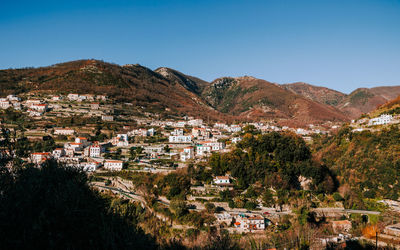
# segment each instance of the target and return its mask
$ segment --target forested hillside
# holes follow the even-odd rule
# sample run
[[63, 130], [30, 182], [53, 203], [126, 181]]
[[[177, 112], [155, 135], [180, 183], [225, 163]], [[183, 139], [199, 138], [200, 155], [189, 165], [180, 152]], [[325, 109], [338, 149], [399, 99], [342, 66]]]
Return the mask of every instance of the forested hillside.
[[[330, 168], [335, 171], [342, 186], [350, 188], [360, 195], [367, 198], [389, 198], [394, 200], [398, 199], [400, 192], [400, 143], [400, 131], [397, 125], [377, 132], [364, 131], [362, 132], [352, 132], [349, 127], [342, 128], [337, 135], [329, 137], [324, 136], [317, 139], [313, 147], [316, 159]], [[342, 194], [346, 194], [346, 190], [342, 189]]]

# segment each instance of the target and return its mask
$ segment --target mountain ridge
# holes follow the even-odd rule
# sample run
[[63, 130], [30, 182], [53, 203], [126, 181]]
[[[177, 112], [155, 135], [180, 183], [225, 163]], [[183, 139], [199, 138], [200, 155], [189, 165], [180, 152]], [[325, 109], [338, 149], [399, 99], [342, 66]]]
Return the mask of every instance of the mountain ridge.
[[209, 82], [167, 67], [160, 67], [154, 70], [137, 64], [127, 64], [122, 66], [93, 59], [86, 59], [61, 63], [45, 67], [0, 70], [0, 95], [15, 94], [33, 91], [47, 91], [61, 93], [75, 92], [80, 93], [106, 94], [117, 101], [130, 102], [135, 105], [147, 107], [156, 112], [165, 112], [169, 110], [177, 114], [190, 114], [194, 116], [205, 117], [217, 120], [242, 120], [285, 119], [304, 124], [308, 123], [332, 121], [346, 121], [371, 110], [377, 105], [381, 105], [398, 92], [396, 96], [400, 94], [400, 86], [365, 88], [358, 89], [347, 95], [338, 91], [301, 82], [286, 84], [279, 84], [249, 76], [235, 77], [222, 77]]

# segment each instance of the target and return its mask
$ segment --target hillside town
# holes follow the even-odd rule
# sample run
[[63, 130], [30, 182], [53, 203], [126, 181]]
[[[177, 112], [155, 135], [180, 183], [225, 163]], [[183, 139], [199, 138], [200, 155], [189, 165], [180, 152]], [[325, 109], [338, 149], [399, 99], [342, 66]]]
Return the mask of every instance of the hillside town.
[[[119, 110], [131, 108], [129, 104], [114, 104], [107, 96], [86, 94], [50, 95], [9, 96], [0, 99], [0, 108], [11, 112], [19, 112], [32, 119], [33, 125], [23, 132], [31, 142], [50, 137], [54, 138], [55, 146], [50, 151], [32, 152], [25, 160], [39, 167], [50, 159], [70, 167], [81, 169], [91, 175], [124, 171], [165, 175], [186, 168], [190, 165], [206, 162], [214, 153], [229, 153], [249, 130], [256, 130], [263, 134], [271, 132], [288, 132], [301, 137], [306, 141], [312, 141], [313, 135], [325, 135], [339, 128], [340, 124], [318, 125], [309, 124], [307, 129], [303, 127], [293, 128], [277, 125], [272, 122], [260, 122], [229, 124], [222, 122], [206, 122], [202, 119], [186, 116], [173, 119], [162, 119], [150, 113], [143, 114], [122, 112]], [[236, 179], [229, 175], [214, 175], [211, 183], [201, 186], [191, 186], [187, 204], [195, 211], [205, 210], [211, 205], [216, 208], [214, 215], [215, 219], [213, 224], [226, 228], [232, 233], [257, 233], [280, 227], [281, 217], [295, 212], [288, 207], [265, 207], [260, 199], [254, 201], [255, 207], [241, 208], [234, 208], [227, 203], [219, 201], [218, 193], [234, 190]], [[338, 201], [335, 206], [326, 210], [324, 217], [328, 217], [332, 228], [332, 235], [319, 239], [317, 244], [325, 245], [329, 242], [339, 243], [353, 237], [350, 233], [352, 228], [351, 220], [338, 220], [342, 218], [347, 218], [351, 211], [345, 210]], [[106, 183], [93, 184], [105, 192], [112, 187], [120, 188], [118, 192], [110, 190], [118, 195], [127, 194], [134, 191], [133, 185], [121, 179], [108, 178]], [[354, 120], [351, 124], [364, 124], [370, 127], [396, 123], [398, 118], [390, 115], [382, 115], [378, 118]], [[399, 240], [398, 225], [388, 225], [384, 231], [387, 238]], [[52, 125], [44, 122], [56, 119], [69, 119], [69, 125], [62, 124]], [[1, 125], [13, 130], [15, 125], [3, 119]], [[388, 200], [384, 204], [395, 209], [398, 204]], [[88, 119], [77, 126], [71, 119]], [[172, 201], [163, 196], [162, 202], [169, 205]], [[358, 213], [370, 215], [370, 211], [355, 211]], [[303, 179], [301, 184], [307, 185], [308, 179]], [[320, 208], [315, 209], [318, 214]]]

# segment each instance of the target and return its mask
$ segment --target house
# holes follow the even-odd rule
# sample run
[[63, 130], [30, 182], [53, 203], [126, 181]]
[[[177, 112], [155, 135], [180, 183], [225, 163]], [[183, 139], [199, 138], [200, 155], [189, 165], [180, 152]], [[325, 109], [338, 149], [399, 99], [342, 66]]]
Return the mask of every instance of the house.
[[10, 107], [11, 107], [11, 103], [6, 99], [5, 98], [1, 98], [0, 101], [0, 108], [2, 109], [6, 109]]
[[180, 153], [180, 157], [181, 161], [188, 161], [186, 160], [193, 159], [194, 157], [194, 147], [192, 146], [188, 146], [190, 147], [186, 147], [182, 150], [184, 151]]
[[91, 103], [91, 109], [96, 110], [98, 110], [100, 105], [99, 103]]
[[115, 171], [121, 171], [123, 167], [123, 161], [117, 160], [106, 160], [104, 164], [104, 168], [108, 170]]
[[213, 181], [215, 183], [213, 184], [219, 185], [223, 185], [230, 184], [230, 178], [227, 176], [216, 176]]
[[12, 102], [14, 101], [18, 101], [17, 102], [21, 100], [20, 98], [14, 95], [9, 95], [8, 94], [7, 99]]
[[75, 143], [81, 143], [83, 147], [84, 146], [87, 146], [89, 143], [87, 138], [85, 137], [76, 137], [75, 139]]
[[214, 126], [214, 128], [221, 129], [226, 129], [229, 127], [224, 123], [215, 123]]
[[144, 147], [144, 153], [148, 154], [152, 158], [156, 158], [158, 155], [163, 153], [164, 151], [164, 147], [162, 146], [146, 146], [148, 147]]
[[58, 148], [54, 149], [52, 153], [53, 157], [57, 159], [61, 157], [66, 155], [66, 153], [64, 149], [62, 148]]
[[129, 144], [128, 140], [126, 140], [122, 137], [113, 137], [111, 140], [111, 144], [118, 147], [125, 147], [129, 145]]
[[85, 149], [84, 153], [86, 156], [93, 157], [100, 157], [104, 150], [102, 146], [96, 143], [95, 144], [90, 146], [86, 148]]
[[247, 228], [250, 230], [264, 230], [265, 228], [265, 221], [263, 217], [259, 215], [255, 215], [247, 218]]
[[192, 131], [192, 135], [195, 137], [200, 137], [209, 138], [211, 134], [210, 131], [206, 130], [206, 128], [193, 128]]
[[106, 101], [107, 99], [107, 97], [103, 95], [97, 95], [96, 98], [98, 100]]
[[94, 99], [94, 95], [90, 94], [87, 94], [82, 96], [86, 99], [84, 100], [94, 101], [95, 97]]
[[188, 125], [193, 126], [202, 126], [203, 124], [203, 120], [201, 119], [192, 119], [191, 121], [190, 119], [187, 123]]
[[30, 116], [35, 117], [35, 116], [37, 117], [42, 116], [43, 112], [35, 110], [29, 109], [27, 111], [29, 115]]
[[37, 104], [41, 104], [41, 100], [30, 99], [25, 101], [26, 105], [26, 106], [31, 107], [33, 105]]
[[77, 152], [82, 151], [83, 147], [82, 143], [70, 142], [72, 143], [66, 143], [64, 147], [66, 149], [71, 149], [74, 151], [72, 152]]
[[39, 164], [51, 158], [51, 154], [48, 152], [43, 152], [41, 153], [32, 153], [31, 156], [31, 161], [34, 163]]
[[54, 135], [72, 135], [76, 132], [72, 129], [68, 128], [55, 128], [54, 131]]
[[71, 101], [75, 101], [79, 99], [79, 94], [68, 94], [67, 98]]
[[154, 136], [156, 133], [154, 128], [151, 128], [147, 130], [147, 135], [150, 136]]
[[46, 112], [48, 109], [48, 105], [46, 104], [32, 104], [30, 107], [30, 108], [40, 112]]
[[191, 143], [192, 139], [192, 137], [190, 136], [178, 135], [180, 136], [169, 136], [169, 142], [172, 143]]
[[241, 131], [241, 127], [238, 125], [231, 125], [228, 130], [233, 133], [240, 132]]
[[232, 143], [237, 143], [243, 139], [240, 137], [234, 137], [231, 139]]
[[60, 96], [53, 96], [52, 99], [52, 101], [58, 101], [62, 100], [62, 97]]
[[391, 123], [393, 119], [393, 116], [391, 115], [382, 114], [382, 115], [376, 118], [370, 119], [369, 121], [369, 125], [383, 125]]
[[84, 162], [80, 164], [80, 165], [84, 171], [89, 172], [93, 172], [97, 170], [97, 169], [101, 167], [101, 163], [97, 161], [92, 161], [94, 160], [88, 162]]
[[185, 127], [186, 123], [185, 121], [179, 121], [175, 123], [175, 127], [181, 127], [181, 128]]
[[21, 110], [21, 103], [17, 102], [13, 102], [12, 104], [14, 109], [17, 110]]
[[102, 120], [105, 121], [113, 121], [114, 120], [113, 116], [107, 115], [102, 115]]
[[196, 154], [200, 156], [206, 155], [212, 151], [212, 147], [207, 145], [199, 144], [200, 145], [196, 145]]
[[333, 231], [336, 233], [347, 233], [351, 230], [352, 226], [352, 223], [348, 220], [342, 220], [338, 221], [333, 221], [331, 222]]
[[180, 136], [184, 135], [183, 129], [175, 129], [172, 133], [171, 131], [171, 135], [176, 136]]

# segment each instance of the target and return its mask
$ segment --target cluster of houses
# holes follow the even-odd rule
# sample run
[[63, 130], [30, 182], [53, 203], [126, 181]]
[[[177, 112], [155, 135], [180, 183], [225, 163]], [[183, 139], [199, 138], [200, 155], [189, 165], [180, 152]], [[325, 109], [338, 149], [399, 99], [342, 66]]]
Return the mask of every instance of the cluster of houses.
[[[47, 111], [60, 109], [60, 105], [55, 104], [53, 103], [65, 100], [82, 102], [83, 101], [106, 101], [107, 97], [103, 95], [95, 95], [87, 94], [83, 95], [75, 94], [70, 94], [66, 97], [59, 95], [52, 95], [45, 98], [28, 98], [22, 101], [20, 97], [13, 95], [9, 95], [5, 98], [0, 98], [0, 109], [5, 109], [12, 108], [16, 110], [21, 110], [25, 112], [32, 117], [40, 117], [44, 115]], [[94, 110], [99, 109], [99, 104], [100, 103], [96, 102], [91, 103], [91, 108]], [[103, 120], [110, 120], [106, 116]], [[71, 110], [65, 109], [66, 112]]]
[[390, 114], [382, 114], [379, 116], [374, 118], [368, 119], [370, 118], [362, 118], [357, 120], [353, 120], [351, 121], [351, 125], [354, 129], [353, 128], [353, 132], [360, 132], [366, 130], [373, 130], [377, 128], [374, 126], [382, 125], [395, 124], [400, 122], [400, 116], [398, 115], [394, 116]]
[[228, 225], [232, 225], [233, 224], [234, 231], [239, 232], [250, 232], [254, 231], [265, 230], [266, 226], [267, 225], [272, 224], [270, 220], [260, 215], [254, 214], [249, 215], [244, 213], [231, 213], [226, 212], [222, 213], [215, 213], [214, 215], [220, 224], [224, 223]]
[[32, 153], [30, 158], [31, 162], [39, 165], [51, 158], [70, 166], [76, 167], [80, 167], [84, 170], [89, 172], [94, 171], [101, 167], [104, 167], [104, 169], [114, 171], [119, 171], [123, 169], [123, 161], [121, 160], [106, 159], [102, 158], [102, 154], [106, 153], [106, 148], [112, 146], [112, 142], [90, 142], [87, 138], [83, 137], [76, 137], [73, 142], [66, 142], [62, 148], [57, 148], [50, 152], [44, 152]]

